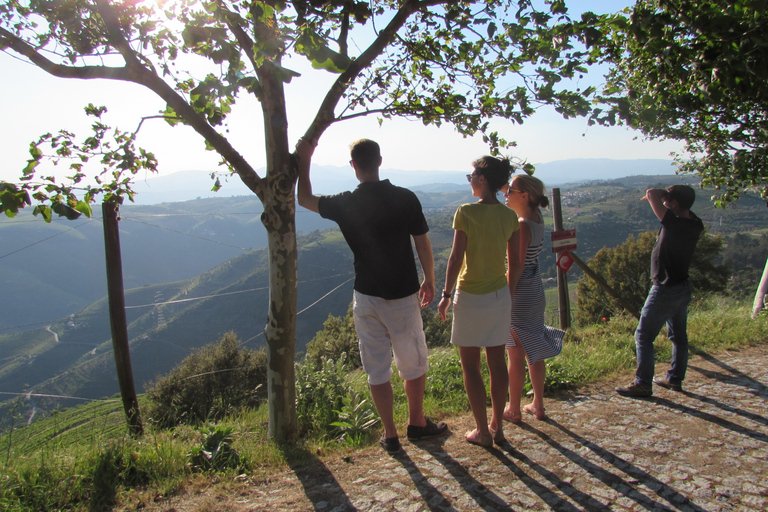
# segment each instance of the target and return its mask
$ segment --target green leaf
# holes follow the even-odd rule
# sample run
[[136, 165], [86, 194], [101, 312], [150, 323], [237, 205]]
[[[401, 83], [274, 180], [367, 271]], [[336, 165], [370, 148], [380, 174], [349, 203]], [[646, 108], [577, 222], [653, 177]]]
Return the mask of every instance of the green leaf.
[[38, 215], [42, 215], [46, 223], [50, 223], [52, 220], [52, 214], [51, 210], [48, 206], [42, 205], [37, 205], [33, 211], [33, 215], [37, 216]]
[[92, 210], [90, 206], [87, 202], [83, 201], [79, 201], [75, 206], [75, 210], [79, 212], [89, 218], [91, 218], [92, 214]]
[[75, 220], [81, 216], [81, 213], [69, 206], [63, 203], [55, 203], [52, 207], [53, 212], [60, 216], [64, 216], [69, 220]]
[[317, 69], [323, 69], [335, 73], [341, 73], [345, 71], [351, 63], [351, 59], [347, 56], [331, 50], [326, 44], [326, 40], [313, 31], [307, 30], [297, 39], [296, 46], [296, 51], [300, 54], [305, 55], [310, 61], [313, 67]]

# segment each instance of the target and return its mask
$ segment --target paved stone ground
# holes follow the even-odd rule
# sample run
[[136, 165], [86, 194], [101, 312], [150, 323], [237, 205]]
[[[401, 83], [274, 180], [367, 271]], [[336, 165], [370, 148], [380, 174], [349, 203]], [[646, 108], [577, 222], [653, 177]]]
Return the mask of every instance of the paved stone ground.
[[607, 382], [569, 397], [546, 400], [548, 419], [539, 422], [528, 415], [521, 425], [505, 424], [506, 445], [485, 449], [465, 444], [462, 433], [472, 427], [470, 415], [451, 420], [452, 436], [415, 445], [404, 441], [404, 453], [392, 458], [377, 447], [311, 462], [259, 482], [246, 482], [234, 493], [164, 503], [162, 511], [218, 510], [227, 511], [261, 510], [374, 511], [494, 511], [527, 510], [698, 511], [767, 510], [768, 504], [768, 382], [767, 348], [759, 348], [737, 353], [692, 358], [683, 393], [657, 388], [653, 399], [620, 398], [612, 388], [627, 381]]

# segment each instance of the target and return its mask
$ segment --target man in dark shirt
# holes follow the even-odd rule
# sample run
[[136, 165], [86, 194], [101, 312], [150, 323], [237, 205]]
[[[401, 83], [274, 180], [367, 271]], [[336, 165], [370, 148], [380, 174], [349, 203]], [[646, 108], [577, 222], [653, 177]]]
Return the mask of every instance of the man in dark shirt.
[[[423, 406], [428, 354], [419, 305], [426, 307], [434, 298], [434, 271], [432, 251], [427, 224], [417, 197], [410, 191], [379, 179], [381, 160], [379, 145], [374, 141], [363, 139], [352, 144], [350, 162], [360, 183], [354, 191], [327, 196], [313, 196], [309, 170], [314, 147], [309, 141], [300, 140], [296, 150], [299, 158], [298, 201], [300, 205], [337, 223], [354, 256], [355, 279], [353, 313], [363, 367], [367, 374], [372, 397], [385, 429], [380, 444], [390, 453], [398, 452], [401, 448], [393, 417], [392, 362], [392, 354], [405, 387], [409, 408], [408, 438], [413, 441], [447, 434], [448, 428], [445, 423], [436, 424], [423, 415]], [[424, 273], [424, 281], [420, 286], [411, 242], [412, 238]]]
[[[620, 395], [632, 397], [648, 397], [653, 395], [653, 383], [671, 390], [681, 391], [687, 368], [688, 355], [687, 320], [687, 308], [691, 298], [691, 286], [688, 280], [688, 272], [697, 242], [704, 228], [703, 223], [690, 209], [695, 199], [695, 191], [687, 185], [674, 185], [666, 189], [649, 189], [642, 200], [647, 200], [662, 224], [652, 253], [651, 264], [651, 275], [653, 284], [644, 305], [635, 335], [638, 364], [634, 381], [628, 386], [615, 389]], [[665, 322], [668, 330], [667, 334], [674, 347], [671, 366], [665, 377], [653, 378], [655, 366], [654, 341]]]

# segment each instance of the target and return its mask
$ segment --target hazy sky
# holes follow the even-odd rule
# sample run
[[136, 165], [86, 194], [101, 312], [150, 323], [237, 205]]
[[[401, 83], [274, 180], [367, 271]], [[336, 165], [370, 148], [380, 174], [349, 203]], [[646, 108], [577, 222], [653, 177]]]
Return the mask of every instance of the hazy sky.
[[[0, 125], [0, 180], [16, 181], [26, 163], [29, 143], [44, 133], [64, 128], [82, 135], [88, 134], [90, 122], [83, 113], [83, 107], [89, 103], [108, 106], [104, 122], [130, 132], [137, 127], [141, 117], [155, 114], [164, 108], [163, 102], [152, 93], [137, 85], [103, 80], [78, 80], [54, 78], [34, 67], [19, 60], [9, 52], [0, 53], [0, 93], [5, 99], [3, 121]], [[375, 139], [381, 143], [385, 168], [408, 170], [466, 170], [472, 160], [488, 152], [480, 137], [465, 140], [450, 126], [427, 128], [420, 123], [401, 120], [389, 121], [380, 126], [374, 117], [334, 124], [322, 137], [312, 162], [323, 165], [345, 165], [348, 159], [348, 146], [351, 141], [363, 137]], [[509, 154], [534, 163], [574, 158], [610, 158], [614, 159], [669, 158], [670, 152], [681, 148], [680, 143], [643, 142], [639, 134], [620, 127], [612, 128], [588, 127], [583, 119], [565, 121], [554, 111], [540, 111], [522, 125], [502, 120], [496, 122], [495, 127], [505, 139], [517, 141], [518, 146], [510, 150]], [[169, 127], [163, 120], [149, 120], [141, 129], [138, 145], [156, 153], [160, 160], [160, 174], [166, 174], [183, 170], [216, 170], [219, 159], [214, 153], [204, 151], [202, 138], [185, 126]], [[252, 98], [241, 96], [230, 117], [227, 135], [238, 151], [257, 169], [265, 165], [262, 121], [258, 104]], [[310, 89], [301, 77], [287, 86], [291, 144], [303, 133], [322, 98], [311, 91], [325, 91], [324, 82], [314, 73]], [[625, 0], [573, 1], [568, 3], [572, 13], [582, 10], [615, 11], [631, 3]], [[288, 62], [286, 67], [299, 68]]]

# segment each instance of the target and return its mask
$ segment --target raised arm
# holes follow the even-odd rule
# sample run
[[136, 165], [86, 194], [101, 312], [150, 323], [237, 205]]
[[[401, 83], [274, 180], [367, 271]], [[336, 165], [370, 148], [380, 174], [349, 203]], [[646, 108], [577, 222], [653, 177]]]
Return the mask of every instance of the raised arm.
[[435, 293], [435, 287], [434, 264], [431, 242], [427, 234], [417, 236], [413, 236], [414, 243], [424, 276], [424, 280], [420, 288], [419, 295], [422, 307], [426, 307], [433, 301]]
[[310, 165], [315, 146], [314, 144], [302, 138], [297, 144], [296, 151], [299, 162], [299, 171], [297, 191], [298, 204], [303, 207], [314, 212], [319, 213], [319, 197], [312, 194], [312, 187], [310, 179]]
[[648, 189], [645, 196], [640, 200], [644, 201], [648, 201], [655, 214], [659, 220], [663, 220], [664, 217], [668, 209], [664, 204], [668, 193], [665, 189], [653, 188], [655, 189]]

